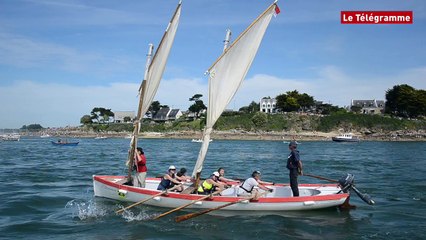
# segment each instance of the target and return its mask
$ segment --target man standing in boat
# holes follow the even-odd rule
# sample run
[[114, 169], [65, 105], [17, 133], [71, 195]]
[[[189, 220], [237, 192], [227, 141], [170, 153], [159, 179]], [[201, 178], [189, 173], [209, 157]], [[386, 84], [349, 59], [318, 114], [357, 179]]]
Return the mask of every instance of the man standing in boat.
[[293, 141], [292, 140], [289, 144], [290, 155], [289, 153], [287, 161], [287, 167], [289, 170], [290, 185], [294, 197], [298, 197], [299, 195], [298, 182], [298, 175], [303, 175], [302, 166], [302, 162], [300, 158], [299, 151], [295, 149], [297, 149], [297, 142]]

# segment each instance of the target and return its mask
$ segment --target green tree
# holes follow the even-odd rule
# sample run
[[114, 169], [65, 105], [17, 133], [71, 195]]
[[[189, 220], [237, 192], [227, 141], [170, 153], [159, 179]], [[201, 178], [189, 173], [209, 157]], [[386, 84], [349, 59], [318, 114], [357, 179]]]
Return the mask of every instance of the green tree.
[[260, 103], [255, 103], [257, 102], [253, 101], [249, 104], [248, 109], [249, 107], [249, 113], [259, 112], [260, 110]]
[[354, 106], [356, 105], [352, 106], [351, 106], [350, 110], [355, 113], [360, 113], [362, 109], [362, 107], [358, 106]]
[[84, 125], [88, 124], [92, 124], [93, 123], [92, 119], [90, 115], [84, 115], [82, 118], [81, 116], [80, 123]]
[[417, 90], [410, 86], [406, 84], [397, 85], [392, 88], [386, 91], [386, 96], [385, 113], [387, 113], [395, 116], [406, 117], [410, 117], [412, 118], [426, 115], [426, 99], [424, 90]]
[[288, 112], [297, 111], [300, 107], [301, 106], [297, 103], [297, 99], [293, 97], [288, 94], [281, 94], [276, 97], [277, 103], [277, 108], [284, 112]]
[[91, 118], [92, 120], [96, 120], [96, 122], [101, 123], [109, 122], [114, 116], [114, 113], [110, 110], [112, 109], [108, 109], [101, 107], [95, 107], [91, 112]]
[[152, 116], [153, 116], [161, 109], [161, 105], [159, 101], [153, 101], [150, 106], [148, 110], [150, 113], [151, 111]]
[[248, 113], [252, 113], [260, 111], [260, 104], [255, 102], [256, 101], [252, 101], [248, 106], [244, 106], [239, 109], [240, 112]]
[[131, 117], [127, 116], [123, 118], [123, 121], [126, 122], [131, 122]]
[[299, 94], [297, 101], [300, 106], [301, 107], [303, 111], [305, 111], [311, 107], [315, 105], [315, 102], [313, 97], [305, 93], [300, 95]]
[[204, 104], [202, 100], [200, 98], [204, 95], [200, 94], [195, 94], [193, 97], [189, 98], [189, 101], [194, 101], [194, 104], [193, 104], [187, 109], [191, 112], [195, 113], [195, 118], [197, 118], [202, 110], [207, 109], [207, 108]]
[[311, 107], [315, 105], [315, 101], [313, 97], [305, 93], [301, 94], [296, 90], [292, 90], [294, 91], [289, 91], [284, 94], [279, 95], [276, 97], [277, 103], [277, 109], [280, 109], [281, 111], [288, 112], [297, 111], [301, 109], [302, 111], [306, 111], [307, 110]]
[[334, 113], [346, 113], [347, 111], [346, 109], [336, 106], [329, 104], [321, 104], [317, 106], [317, 113], [323, 114], [324, 115], [328, 115]]
[[239, 107], [239, 112], [248, 113], [249, 113], [249, 107], [248, 106], [244, 106], [240, 108]]
[[43, 127], [39, 124], [29, 124], [31, 125], [26, 126], [28, 125], [24, 125], [20, 128], [23, 130], [27, 130], [31, 132], [39, 131], [43, 129]]

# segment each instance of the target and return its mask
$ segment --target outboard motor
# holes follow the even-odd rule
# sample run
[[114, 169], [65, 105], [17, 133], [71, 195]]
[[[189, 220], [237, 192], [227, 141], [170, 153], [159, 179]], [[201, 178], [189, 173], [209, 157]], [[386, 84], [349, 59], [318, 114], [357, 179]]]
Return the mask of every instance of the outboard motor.
[[348, 190], [353, 190], [363, 201], [370, 205], [374, 205], [375, 203], [375, 201], [367, 194], [362, 194], [356, 187], [355, 189], [354, 180], [354, 175], [352, 174], [347, 174], [347, 175], [340, 178], [338, 182], [341, 187], [341, 188], [344, 193], [348, 193], [350, 191]]
[[347, 175], [340, 178], [338, 182], [341, 187], [342, 191], [345, 193], [349, 192], [350, 188], [353, 186], [354, 182], [354, 175], [352, 174], [347, 174]]

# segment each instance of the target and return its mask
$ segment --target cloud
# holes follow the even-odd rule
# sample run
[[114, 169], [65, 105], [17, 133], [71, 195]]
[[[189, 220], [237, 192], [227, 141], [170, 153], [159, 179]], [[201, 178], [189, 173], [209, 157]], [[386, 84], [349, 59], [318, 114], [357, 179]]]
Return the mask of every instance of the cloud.
[[[131, 83], [114, 83], [107, 86], [74, 86], [66, 84], [54, 84], [50, 83], [46, 84], [29, 81], [21, 81], [9, 86], [0, 86], [0, 102], [9, 104], [0, 104], [0, 128], [19, 128], [25, 125], [36, 123], [40, 124], [45, 127], [77, 126], [82, 116], [89, 113], [95, 107], [103, 107], [112, 109], [114, 111], [136, 111], [138, 100], [138, 92], [139, 84]], [[191, 103], [188, 99], [197, 93], [202, 93], [207, 102], [207, 84], [203, 83], [201, 79], [175, 79], [171, 80], [166, 80], [161, 83], [157, 95], [154, 99], [159, 100], [161, 104], [165, 104], [175, 108], [186, 110]]]
[[235, 107], [247, 106], [252, 101], [259, 102], [260, 98], [269, 96], [274, 97], [288, 91], [297, 90], [302, 93], [306, 93], [314, 97], [314, 99], [342, 107], [349, 105], [352, 99], [385, 99], [385, 92], [389, 89], [396, 85], [407, 84], [417, 89], [426, 89], [426, 82], [424, 76], [426, 76], [426, 67], [405, 70], [396, 75], [373, 77], [349, 76], [342, 70], [335, 66], [327, 66], [316, 69], [316, 77], [311, 79], [288, 79], [262, 74], [256, 75], [244, 81], [240, 90], [228, 107], [237, 110]]
[[42, 84], [29, 81], [23, 81], [10, 86], [6, 86], [0, 87], [0, 101], [11, 103], [9, 104], [2, 104], [0, 108], [0, 127], [5, 128], [18, 128], [24, 125], [38, 123], [45, 127], [57, 127], [70, 125], [73, 126], [79, 125], [80, 118], [85, 114], [89, 114], [93, 107], [103, 107], [121, 110], [129, 110], [134, 109], [137, 101], [136, 95], [138, 87], [138, 84], [112, 84], [106, 87], [97, 86], [89, 87], [81, 87], [62, 84]]
[[[91, 111], [95, 107], [101, 107], [110, 108], [114, 111], [136, 111], [138, 99], [137, 92], [140, 84], [132, 83], [114, 83], [107, 86], [74, 86], [66, 84], [45, 84], [28, 81], [21, 81], [9, 86], [0, 86], [0, 102], [9, 104], [0, 104], [0, 128], [19, 128], [24, 125], [35, 123], [40, 124], [44, 127], [74, 126], [79, 125], [80, 118]], [[426, 89], [426, 82], [424, 78], [426, 74], [426, 67], [405, 70], [393, 76], [367, 77], [348, 76], [344, 71], [335, 66], [326, 66], [316, 69], [317, 77], [310, 79], [289, 79], [263, 74], [258, 74], [245, 80], [236, 95], [227, 108], [238, 110], [241, 106], [246, 106], [252, 101], [259, 102], [260, 98], [269, 96], [274, 97], [285, 92], [294, 90], [314, 96], [314, 98], [334, 105], [345, 106], [349, 105], [351, 99], [385, 99], [385, 91], [398, 84], [407, 84], [417, 89]], [[207, 91], [208, 85], [204, 79], [194, 78], [176, 78], [162, 80], [155, 99], [166, 105], [183, 110], [187, 110], [191, 103], [188, 99], [198, 93], [203, 94], [203, 102], [208, 103]]]
[[202, 79], [197, 78], [191, 79], [185, 79], [177, 79], [165, 80], [161, 82], [157, 95], [155, 98], [157, 100], [162, 104], [168, 105], [173, 108], [178, 108], [182, 110], [186, 111], [193, 102], [189, 102], [189, 98], [196, 94], [202, 94], [203, 96], [201, 99], [206, 103], [208, 100], [207, 89], [208, 91], [208, 86], [207, 82]]
[[[42, 72], [44, 68], [52, 72], [61, 70], [70, 73], [89, 73], [91, 78], [94, 76], [108, 77], [130, 72], [129, 69], [139, 69], [140, 59], [136, 59], [130, 55], [122, 56], [119, 55], [109, 56], [107, 54], [75, 48], [54, 43], [40, 41], [22, 36], [5, 33], [0, 33], [0, 56], [7, 56], [0, 59], [0, 65], [11, 66], [21, 69], [27, 69], [32, 68]], [[52, 75], [56, 82], [61, 79]]]

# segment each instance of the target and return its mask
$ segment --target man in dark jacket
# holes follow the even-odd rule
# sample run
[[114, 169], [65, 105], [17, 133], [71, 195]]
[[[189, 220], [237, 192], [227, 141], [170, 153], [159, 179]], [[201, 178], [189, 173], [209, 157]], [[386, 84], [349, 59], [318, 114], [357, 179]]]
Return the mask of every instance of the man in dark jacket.
[[299, 152], [300, 151], [296, 150], [297, 146], [297, 142], [293, 141], [289, 143], [289, 150], [291, 151], [289, 155], [288, 156], [287, 163], [287, 167], [289, 170], [290, 186], [292, 190], [294, 198], [299, 196], [298, 181], [298, 175], [303, 175], [302, 166], [302, 162], [300, 159]]

